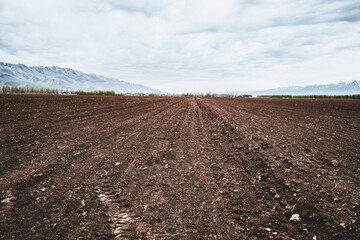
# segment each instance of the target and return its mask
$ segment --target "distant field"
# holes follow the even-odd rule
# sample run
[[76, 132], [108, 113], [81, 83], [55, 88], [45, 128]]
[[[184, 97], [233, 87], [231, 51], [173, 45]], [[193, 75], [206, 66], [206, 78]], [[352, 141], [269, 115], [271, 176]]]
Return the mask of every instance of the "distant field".
[[[314, 239], [355, 239], [359, 237], [360, 161], [360, 100], [323, 99], [217, 98], [171, 97], [67, 96], [45, 95], [13, 95], [1, 94], [0, 102], [0, 239], [249, 239]], [[299, 214], [299, 221], [289, 220], [297, 218], [295, 214]]]

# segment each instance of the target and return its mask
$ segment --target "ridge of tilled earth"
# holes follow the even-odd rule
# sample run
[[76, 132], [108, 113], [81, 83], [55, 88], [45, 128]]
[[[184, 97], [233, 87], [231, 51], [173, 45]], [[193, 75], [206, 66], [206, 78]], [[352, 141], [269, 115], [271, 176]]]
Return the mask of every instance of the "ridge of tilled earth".
[[[241, 99], [210, 98], [132, 97], [107, 97], [0, 95], [0, 141], [1, 145], [0, 152], [0, 239], [270, 239], [355, 239], [359, 233], [359, 151], [360, 101]], [[291, 221], [292, 214], [299, 214], [301, 221]]]

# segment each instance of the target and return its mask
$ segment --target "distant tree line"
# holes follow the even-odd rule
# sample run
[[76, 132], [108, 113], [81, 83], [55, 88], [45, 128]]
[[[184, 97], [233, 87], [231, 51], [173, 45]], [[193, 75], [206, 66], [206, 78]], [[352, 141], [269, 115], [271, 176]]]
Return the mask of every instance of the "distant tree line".
[[260, 95], [256, 97], [274, 98], [312, 98], [323, 99], [327, 98], [334, 99], [360, 99], [360, 94], [356, 94], [352, 95]]
[[[115, 91], [88, 91], [76, 90], [78, 91], [70, 90], [65, 90], [54, 88], [35, 88], [29, 87], [7, 86], [5, 85], [1, 87], [2, 93], [28, 94], [60, 94], [83, 95], [92, 95], [115, 96], [158, 96], [197, 97], [213, 97], [232, 98], [236, 97], [251, 98], [253, 95], [245, 94], [241, 95], [231, 94], [203, 93], [194, 93], [172, 94], [166, 94], [144, 93], [115, 93]], [[345, 99], [360, 99], [360, 94], [356, 94], [352, 95], [260, 95], [256, 97], [269, 98], [318, 98]]]
[[115, 93], [115, 91], [104, 91], [98, 90], [98, 91], [66, 90], [50, 88], [34, 88], [30, 87], [8, 86], [5, 85], [1, 87], [2, 93], [26, 94], [57, 94], [80, 95], [92, 95], [115, 96], [153, 96], [151, 97], [158, 96], [168, 96], [181, 97], [179, 96], [188, 97], [245, 97], [252, 97], [252, 95], [245, 94], [241, 95], [231, 94], [203, 93], [194, 93], [172, 94], [167, 94], [145, 93]]
[[105, 96], [115, 95], [115, 91], [86, 91], [88, 92], [84, 91], [75, 91], [74, 94], [79, 95], [107, 95]]
[[2, 86], [2, 93], [15, 93], [40, 94], [61, 94], [65, 92], [59, 89], [43, 88], [21, 87], [13, 86], [8, 86], [4, 85], [6, 86]]
[[84, 91], [64, 90], [55, 88], [36, 88], [28, 87], [8, 86], [5, 85], [1, 87], [2, 93], [6, 93], [27, 94], [62, 94], [83, 95], [115, 95], [115, 91], [87, 91], [89, 92]]

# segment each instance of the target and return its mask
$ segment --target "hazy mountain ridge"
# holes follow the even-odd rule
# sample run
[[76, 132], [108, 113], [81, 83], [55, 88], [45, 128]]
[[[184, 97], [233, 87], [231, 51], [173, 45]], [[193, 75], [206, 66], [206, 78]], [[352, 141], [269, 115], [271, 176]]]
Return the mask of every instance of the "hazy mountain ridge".
[[360, 94], [360, 81], [353, 80], [349, 82], [342, 82], [330, 84], [315, 85], [303, 86], [291, 86], [282, 88], [278, 88], [266, 90], [255, 91], [241, 92], [237, 92], [238, 94], [242, 94], [246, 93], [254, 95], [288, 95], [286, 94], [295, 95], [345, 95]]
[[38, 66], [30, 67], [23, 64], [15, 64], [0, 62], [0, 86], [4, 85], [40, 88], [53, 88], [75, 90], [93, 91], [96, 90], [113, 90], [118, 93], [161, 93], [160, 91], [138, 84], [134, 84], [127, 82], [118, 80], [114, 78], [108, 78], [100, 75], [92, 74], [88, 74], [68, 68], [62, 68], [54, 66], [49, 67], [47, 66]]

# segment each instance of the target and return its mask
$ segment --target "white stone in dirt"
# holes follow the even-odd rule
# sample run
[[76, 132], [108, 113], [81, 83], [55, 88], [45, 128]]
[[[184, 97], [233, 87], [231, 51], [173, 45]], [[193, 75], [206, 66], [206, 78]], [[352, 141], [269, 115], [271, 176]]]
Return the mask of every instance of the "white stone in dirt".
[[338, 167], [339, 163], [337, 160], [333, 160], [332, 159], [331, 164], [336, 167], [337, 165]]
[[4, 199], [0, 202], [4, 203], [8, 203], [11, 202], [12, 198], [10, 196], [9, 198]]
[[115, 165], [115, 166], [119, 166], [120, 164], [120, 162], [116, 162]]
[[300, 215], [298, 214], [293, 214], [290, 219], [290, 221], [300, 222], [301, 220]]

